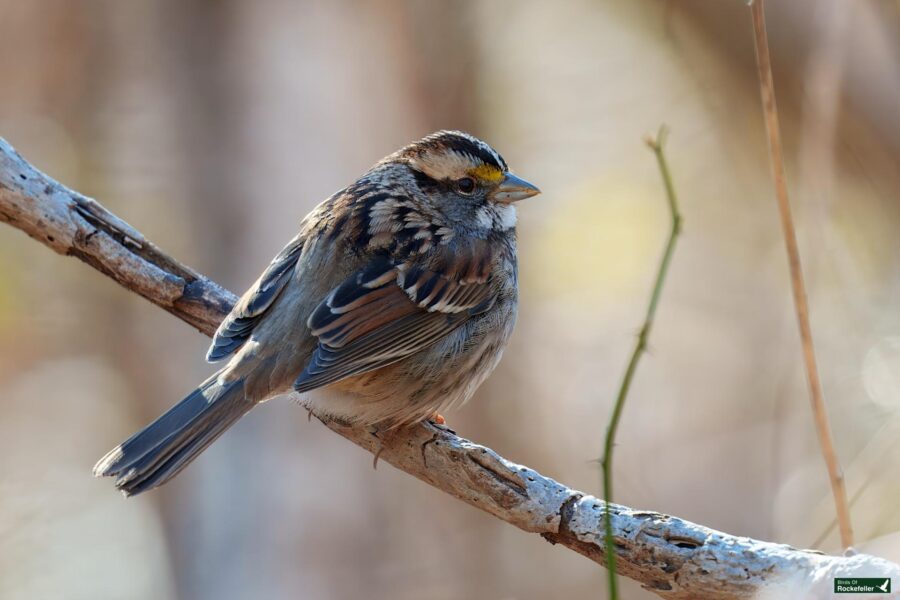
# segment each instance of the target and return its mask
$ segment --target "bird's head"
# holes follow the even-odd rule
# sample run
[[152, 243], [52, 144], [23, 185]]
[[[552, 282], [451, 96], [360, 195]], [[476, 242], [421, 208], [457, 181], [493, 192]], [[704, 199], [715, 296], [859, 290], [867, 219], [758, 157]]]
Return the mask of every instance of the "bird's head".
[[509, 172], [506, 162], [491, 146], [475, 137], [459, 131], [439, 131], [409, 145], [383, 160], [381, 165], [401, 165], [410, 170], [419, 192], [419, 198], [455, 225], [476, 231], [505, 230], [514, 228], [516, 217], [513, 203], [541, 193], [537, 187]]

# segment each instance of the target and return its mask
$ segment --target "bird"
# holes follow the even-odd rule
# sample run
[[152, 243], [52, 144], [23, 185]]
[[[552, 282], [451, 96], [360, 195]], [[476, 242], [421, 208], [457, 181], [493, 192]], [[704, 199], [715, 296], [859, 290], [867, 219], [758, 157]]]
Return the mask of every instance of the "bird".
[[94, 475], [115, 477], [115, 486], [128, 497], [166, 484], [249, 410], [273, 397], [292, 393], [316, 417], [387, 431], [417, 423], [466, 402], [499, 363], [515, 324], [518, 304], [516, 202], [541, 193], [537, 187], [512, 173], [499, 153], [484, 141], [464, 132], [443, 130], [429, 135], [383, 158], [350, 185], [320, 203], [301, 221], [299, 233], [279, 252], [218, 327], [206, 357], [210, 363], [225, 361], [224, 366], [163, 415], [106, 454], [94, 467]]

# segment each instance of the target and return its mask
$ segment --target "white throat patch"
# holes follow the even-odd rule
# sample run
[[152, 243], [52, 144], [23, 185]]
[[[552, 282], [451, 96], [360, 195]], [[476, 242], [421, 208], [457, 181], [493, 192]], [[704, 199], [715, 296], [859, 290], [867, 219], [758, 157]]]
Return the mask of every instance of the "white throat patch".
[[517, 222], [517, 213], [515, 207], [510, 204], [491, 203], [480, 207], [476, 212], [476, 218], [478, 225], [481, 229], [492, 229], [504, 231], [514, 228]]
[[508, 204], [504, 204], [499, 206], [497, 211], [499, 215], [501, 228], [504, 230], [508, 230], [514, 228], [517, 222], [517, 212], [515, 206]]

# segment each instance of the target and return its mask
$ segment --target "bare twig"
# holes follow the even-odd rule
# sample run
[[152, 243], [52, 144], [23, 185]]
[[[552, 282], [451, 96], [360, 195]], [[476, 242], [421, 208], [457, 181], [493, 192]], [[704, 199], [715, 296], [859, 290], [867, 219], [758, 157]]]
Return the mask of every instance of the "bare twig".
[[[660, 129], [655, 139], [648, 136], [645, 142], [655, 154], [665, 188], [671, 219], [671, 229], [659, 267], [645, 318], [617, 395], [606, 433], [603, 457], [601, 463], [603, 476], [604, 498], [607, 502], [613, 502], [612, 473], [612, 460], [616, 434], [624, 406], [640, 356], [645, 352], [663, 286], [673, 254], [677, 238], [682, 228], [682, 217], [678, 209], [677, 199], [669, 168], [663, 150], [668, 131], [664, 124]], [[614, 540], [611, 513], [607, 510], [605, 521], [605, 542], [608, 557], [608, 586], [610, 600], [618, 600], [618, 594]]]
[[846, 491], [841, 467], [834, 446], [827, 411], [824, 403], [815, 355], [809, 316], [809, 311], [797, 240], [788, 197], [777, 110], [765, 22], [763, 0], [755, 0], [751, 7], [760, 88], [769, 146], [771, 166], [779, 212], [788, 256], [794, 302], [802, 345], [807, 380], [815, 425], [822, 453], [828, 470], [843, 546], [847, 548], [853, 545], [853, 535]]
[[[767, 589], [770, 598], [829, 598], [833, 576], [865, 576], [870, 573], [900, 578], [900, 566], [869, 555], [838, 557], [725, 534], [667, 515], [610, 504], [616, 556], [620, 572], [664, 598], [679, 600], [748, 599]], [[27, 163], [4, 140], [0, 139], [0, 221], [10, 224], [59, 253], [79, 258], [210, 336], [235, 301], [235, 296], [161, 252], [138, 232], [92, 200], [62, 186]], [[381, 441], [367, 430], [327, 422], [329, 428], [372, 453], [380, 450], [383, 461], [459, 499], [525, 531], [541, 534], [546, 540], [577, 552], [602, 565], [606, 562], [603, 521], [606, 506], [603, 501], [567, 487], [524, 466], [510, 462], [489, 449], [459, 437], [450, 431], [424, 422]]]

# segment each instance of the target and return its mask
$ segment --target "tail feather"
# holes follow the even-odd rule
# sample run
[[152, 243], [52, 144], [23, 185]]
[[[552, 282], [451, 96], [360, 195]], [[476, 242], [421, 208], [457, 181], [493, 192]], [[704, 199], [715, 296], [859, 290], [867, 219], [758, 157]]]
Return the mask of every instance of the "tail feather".
[[95, 476], [113, 476], [117, 478], [115, 484], [127, 496], [138, 494], [163, 484], [176, 475], [254, 405], [245, 400], [242, 380], [219, 384], [217, 376], [213, 376], [175, 406], [152, 423], [112, 450], [96, 464], [93, 471]]

